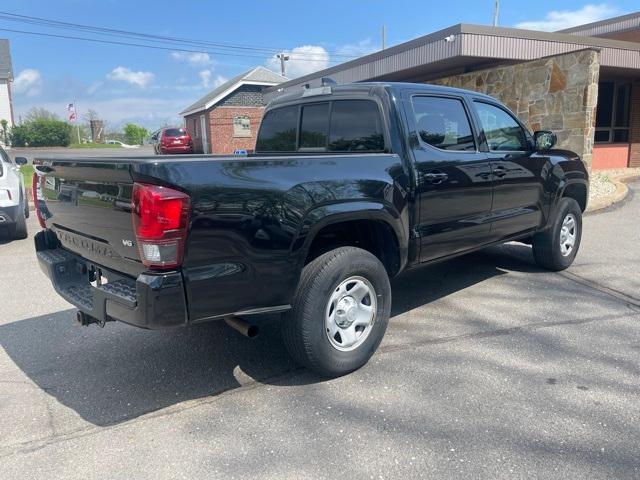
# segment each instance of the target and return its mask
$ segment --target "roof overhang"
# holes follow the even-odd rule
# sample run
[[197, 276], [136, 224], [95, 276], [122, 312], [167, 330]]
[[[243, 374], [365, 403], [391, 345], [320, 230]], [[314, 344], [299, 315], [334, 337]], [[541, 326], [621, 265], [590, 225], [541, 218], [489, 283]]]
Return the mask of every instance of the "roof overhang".
[[187, 110], [180, 112], [180, 115], [185, 116], [191, 115], [200, 112], [207, 110], [223, 99], [227, 96], [235, 91], [244, 85], [256, 85], [270, 87], [278, 85], [279, 84], [276, 82], [254, 81], [248, 80], [241, 80], [211, 99], [204, 105], [191, 110]]
[[563, 33], [591, 37], [602, 37], [620, 39], [624, 39], [631, 32], [635, 31], [636, 34], [640, 34], [640, 11], [629, 14], [607, 19], [600, 21], [560, 30], [558, 33]]
[[640, 43], [591, 37], [584, 37], [563, 33], [534, 31], [510, 28], [460, 24], [448, 28], [378, 52], [284, 83], [266, 90], [266, 96], [270, 98], [300, 88], [307, 83], [316, 87], [322, 77], [330, 76], [339, 83], [348, 83], [373, 80], [397, 80], [426, 79], [485, 68], [497, 64], [520, 62], [592, 48], [601, 51], [600, 64], [606, 67], [631, 69], [640, 71]]

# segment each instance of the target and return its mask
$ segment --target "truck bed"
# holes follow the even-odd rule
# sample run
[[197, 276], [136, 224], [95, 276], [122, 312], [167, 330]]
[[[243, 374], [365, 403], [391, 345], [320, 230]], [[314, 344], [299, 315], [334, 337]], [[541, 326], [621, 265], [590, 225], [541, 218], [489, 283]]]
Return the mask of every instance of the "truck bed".
[[186, 193], [192, 200], [184, 262], [179, 272], [183, 278], [189, 307], [189, 322], [196, 322], [237, 312], [241, 305], [243, 311], [289, 307], [304, 259], [302, 255], [310, 226], [318, 226], [318, 220], [332, 210], [332, 206], [352, 202], [354, 207], [380, 213], [388, 204], [398, 218], [407, 214], [402, 190], [395, 187], [392, 177], [405, 169], [399, 155], [379, 153], [358, 154], [350, 153], [341, 155], [321, 154], [227, 156], [195, 155], [182, 156], [60, 157], [39, 158], [35, 163], [43, 173], [44, 213], [48, 229], [55, 233], [62, 248], [91, 262], [135, 279], [140, 275], [149, 273], [141, 261], [136, 247], [131, 215], [131, 196], [134, 182], [165, 186]]

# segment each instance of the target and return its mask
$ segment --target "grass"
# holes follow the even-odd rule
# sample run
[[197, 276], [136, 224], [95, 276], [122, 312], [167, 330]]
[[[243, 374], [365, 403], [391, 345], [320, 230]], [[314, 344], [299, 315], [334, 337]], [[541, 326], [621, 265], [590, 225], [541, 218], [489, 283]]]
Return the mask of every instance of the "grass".
[[20, 168], [21, 173], [23, 176], [24, 180], [24, 184], [27, 189], [30, 189], [32, 184], [32, 179], [34, 172], [34, 167], [31, 165], [22, 165]]
[[68, 148], [121, 148], [121, 145], [117, 144], [113, 144], [91, 143], [84, 143], [80, 144], [76, 143], [72, 143], [74, 144], [70, 144]]

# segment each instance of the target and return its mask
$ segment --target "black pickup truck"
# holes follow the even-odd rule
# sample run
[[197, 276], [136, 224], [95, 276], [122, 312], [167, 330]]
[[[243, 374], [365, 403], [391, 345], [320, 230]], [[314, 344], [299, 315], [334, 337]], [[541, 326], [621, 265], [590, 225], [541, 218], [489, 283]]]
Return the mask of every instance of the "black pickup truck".
[[309, 88], [276, 99], [267, 108], [257, 137], [256, 152], [245, 157], [200, 155], [163, 157], [40, 159], [34, 187], [41, 230], [34, 240], [41, 269], [50, 277], [57, 292], [79, 309], [78, 319], [84, 324], [118, 320], [134, 326], [151, 329], [184, 326], [221, 319], [250, 332], [251, 315], [283, 311], [282, 327], [286, 346], [297, 361], [327, 377], [345, 374], [365, 364], [380, 344], [388, 324], [391, 305], [390, 277], [412, 268], [515, 239], [532, 245], [535, 261], [541, 266], [556, 271], [570, 266], [580, 246], [582, 217], [588, 199], [588, 174], [579, 156], [569, 151], [552, 150], [556, 135], [546, 131], [530, 134], [516, 116], [491, 97], [469, 91], [425, 85], [396, 83], [362, 83]]

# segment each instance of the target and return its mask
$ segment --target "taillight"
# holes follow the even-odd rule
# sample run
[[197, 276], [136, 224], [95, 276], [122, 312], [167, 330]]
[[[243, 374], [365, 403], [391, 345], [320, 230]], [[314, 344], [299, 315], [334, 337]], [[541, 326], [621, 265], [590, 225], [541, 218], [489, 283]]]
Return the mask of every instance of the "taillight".
[[42, 191], [41, 179], [36, 170], [32, 178], [32, 195], [35, 206], [36, 215], [39, 223], [41, 227], [46, 229], [46, 225], [41, 209], [41, 205], [40, 203], [44, 201]]
[[190, 207], [190, 200], [189, 196], [179, 191], [160, 186], [140, 183], [134, 183], [132, 197], [132, 221], [140, 256], [144, 265], [153, 269], [172, 269], [181, 265], [183, 258], [188, 226]]

